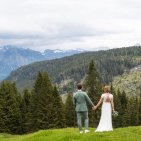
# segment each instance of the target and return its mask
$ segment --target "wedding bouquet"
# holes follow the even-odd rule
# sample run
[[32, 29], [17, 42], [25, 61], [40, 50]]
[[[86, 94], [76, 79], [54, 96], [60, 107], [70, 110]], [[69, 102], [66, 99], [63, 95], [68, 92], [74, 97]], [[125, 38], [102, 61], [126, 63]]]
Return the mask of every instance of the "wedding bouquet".
[[118, 115], [118, 112], [117, 111], [113, 111], [112, 115], [115, 117], [119, 116]]

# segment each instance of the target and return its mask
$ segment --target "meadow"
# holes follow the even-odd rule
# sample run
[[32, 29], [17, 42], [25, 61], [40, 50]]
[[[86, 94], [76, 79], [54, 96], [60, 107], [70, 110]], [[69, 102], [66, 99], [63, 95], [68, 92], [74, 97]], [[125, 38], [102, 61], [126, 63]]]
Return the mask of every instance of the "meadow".
[[1, 133], [0, 136], [0, 141], [141, 141], [141, 126], [136, 126], [138, 127], [134, 127], [118, 128], [113, 130], [115, 131], [110, 132], [94, 133], [95, 129], [91, 128], [90, 129], [90, 133], [86, 133], [80, 134], [77, 128], [69, 128], [59, 129], [45, 130], [41, 130], [37, 132], [29, 134], [23, 135], [15, 135], [5, 134]]

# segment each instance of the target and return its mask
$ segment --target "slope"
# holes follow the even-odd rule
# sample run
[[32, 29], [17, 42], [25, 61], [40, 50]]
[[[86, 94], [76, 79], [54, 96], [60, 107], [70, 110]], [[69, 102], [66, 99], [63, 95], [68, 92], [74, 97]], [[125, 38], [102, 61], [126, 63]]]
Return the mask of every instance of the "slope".
[[3, 141], [115, 141], [141, 141], [141, 128], [140, 126], [138, 127], [131, 127], [114, 129], [114, 131], [112, 132], [94, 133], [94, 129], [91, 128], [91, 132], [86, 134], [79, 134], [78, 129], [74, 128], [58, 129], [51, 130], [39, 131], [35, 133], [26, 135], [14, 135], [4, 134], [0, 134], [0, 140]]

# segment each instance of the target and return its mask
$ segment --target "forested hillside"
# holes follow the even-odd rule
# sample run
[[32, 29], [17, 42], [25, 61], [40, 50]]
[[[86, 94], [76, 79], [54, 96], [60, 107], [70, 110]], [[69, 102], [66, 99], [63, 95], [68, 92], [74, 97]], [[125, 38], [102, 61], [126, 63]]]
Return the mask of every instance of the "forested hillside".
[[16, 81], [17, 85], [18, 88], [21, 89], [33, 87], [32, 86], [38, 71], [43, 71], [48, 72], [50, 77], [53, 82], [59, 84], [60, 88], [61, 86], [64, 92], [72, 91], [75, 83], [73, 82], [77, 82], [83, 79], [86, 73], [88, 68], [88, 65], [92, 59], [93, 60], [95, 61], [96, 67], [100, 75], [103, 84], [111, 82], [113, 79], [113, 77], [120, 75], [124, 73], [124, 71], [128, 70], [136, 66], [141, 64], [141, 47], [137, 47], [133, 47], [123, 48], [113, 49], [105, 51], [89, 52], [71, 56], [59, 59], [57, 59], [49, 61], [43, 61], [31, 64], [20, 68], [15, 71], [13, 71], [7, 79], [10, 80]]
[[138, 95], [138, 97], [141, 92], [141, 65], [140, 65], [138, 66], [137, 66], [128, 71], [126, 71], [120, 76], [115, 77], [113, 81], [113, 84], [116, 90], [121, 89], [119, 90], [124, 91], [126, 92], [128, 96], [134, 96]]

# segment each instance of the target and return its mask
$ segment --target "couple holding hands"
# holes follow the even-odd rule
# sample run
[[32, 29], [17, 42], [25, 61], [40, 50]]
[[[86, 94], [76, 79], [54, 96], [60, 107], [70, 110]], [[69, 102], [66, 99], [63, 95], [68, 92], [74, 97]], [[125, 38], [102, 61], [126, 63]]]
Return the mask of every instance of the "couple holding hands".
[[82, 91], [82, 86], [81, 84], [77, 84], [77, 92], [73, 94], [73, 103], [74, 103], [77, 116], [77, 123], [81, 134], [82, 133], [83, 133], [82, 127], [82, 123], [81, 121], [82, 115], [84, 115], [85, 125], [85, 131], [83, 132], [87, 133], [91, 131], [88, 130], [89, 121], [88, 114], [88, 110], [87, 105], [89, 104], [91, 105], [93, 110], [96, 110], [100, 105], [102, 102], [101, 116], [98, 127], [97, 128], [95, 132], [111, 131], [113, 130], [112, 123], [112, 110], [114, 113], [114, 107], [113, 96], [114, 95], [110, 94], [110, 87], [108, 86], [106, 86], [103, 88], [104, 92], [101, 96], [100, 100], [99, 101], [96, 106], [93, 103], [89, 97], [86, 92]]

